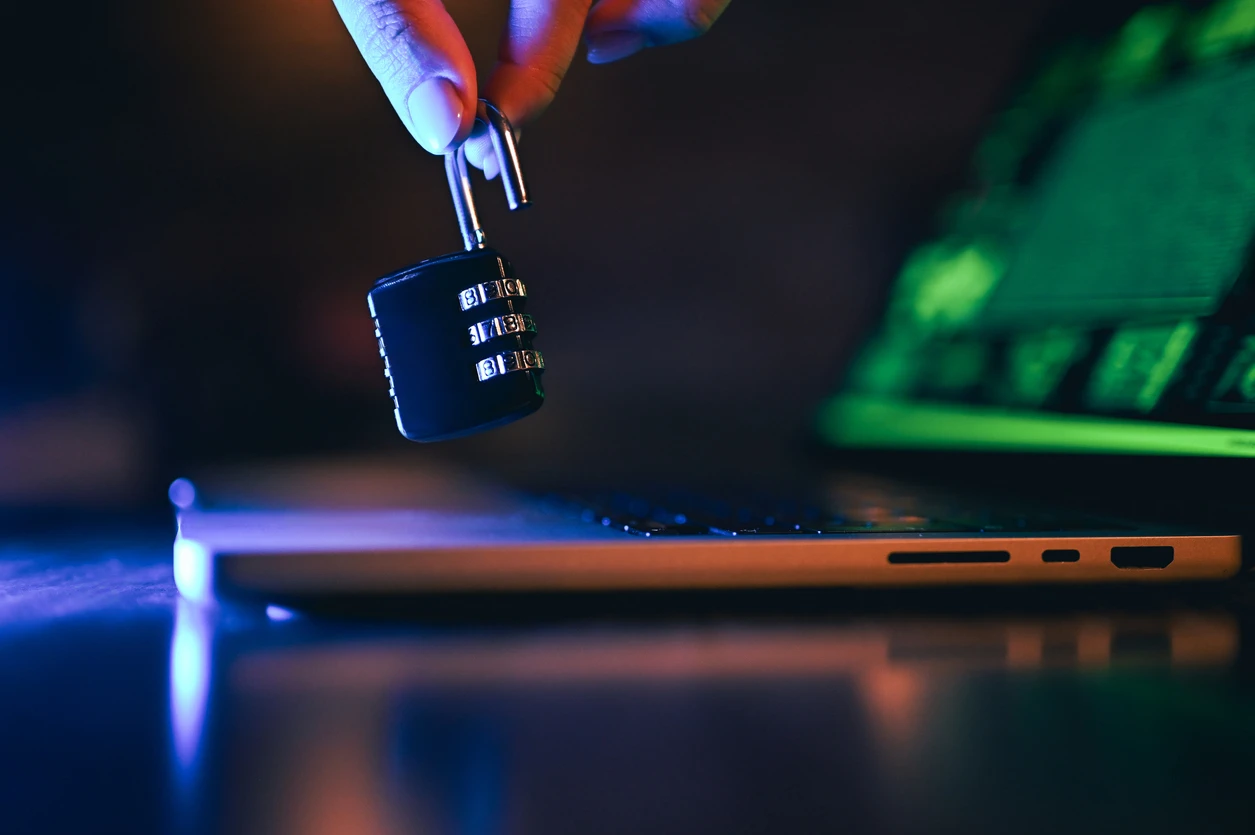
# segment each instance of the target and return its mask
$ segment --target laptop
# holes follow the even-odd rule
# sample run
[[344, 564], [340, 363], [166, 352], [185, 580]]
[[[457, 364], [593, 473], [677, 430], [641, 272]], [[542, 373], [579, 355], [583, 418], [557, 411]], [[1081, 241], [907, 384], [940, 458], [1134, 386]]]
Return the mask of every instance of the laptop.
[[1087, 11], [1049, 37], [978, 141], [965, 184], [939, 207], [933, 230], [905, 254], [885, 311], [856, 361], [817, 411], [813, 458], [838, 464], [794, 495], [685, 493], [671, 485], [645, 491], [565, 489], [540, 494], [481, 483], [462, 474], [372, 465], [275, 473], [226, 481], [180, 480], [170, 489], [180, 520], [173, 563], [179, 590], [189, 600], [238, 599], [288, 604], [335, 595], [380, 596], [459, 592], [578, 592], [635, 590], [1218, 581], [1239, 573], [1250, 457], [1255, 456], [1255, 301], [1251, 289], [1255, 210], [1255, 9], [1246, 0], [1206, 4], [1146, 6], [1099, 26]]

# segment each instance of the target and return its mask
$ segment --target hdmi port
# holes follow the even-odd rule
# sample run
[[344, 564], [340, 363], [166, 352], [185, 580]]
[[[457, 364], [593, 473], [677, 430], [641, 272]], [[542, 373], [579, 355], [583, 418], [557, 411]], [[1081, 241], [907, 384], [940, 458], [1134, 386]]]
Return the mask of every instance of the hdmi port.
[[1124, 569], [1160, 569], [1165, 568], [1172, 563], [1174, 556], [1174, 550], [1172, 546], [1120, 546], [1111, 548], [1111, 561], [1116, 567]]

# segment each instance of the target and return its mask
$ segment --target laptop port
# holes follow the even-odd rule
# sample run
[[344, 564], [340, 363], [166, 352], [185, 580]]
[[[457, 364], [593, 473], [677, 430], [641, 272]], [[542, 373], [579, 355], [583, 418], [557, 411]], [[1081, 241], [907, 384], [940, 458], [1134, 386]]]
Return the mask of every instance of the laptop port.
[[889, 554], [888, 560], [890, 564], [942, 564], [965, 563], [1005, 563], [1010, 561], [1010, 555], [1008, 551], [944, 551], [942, 552], [894, 552]]
[[1050, 549], [1042, 552], [1042, 562], [1053, 563], [1079, 562], [1080, 557], [1079, 551], [1074, 549]]
[[1111, 548], [1111, 561], [1116, 567], [1124, 569], [1163, 569], [1172, 563], [1174, 556], [1174, 550], [1172, 546], [1120, 546]]

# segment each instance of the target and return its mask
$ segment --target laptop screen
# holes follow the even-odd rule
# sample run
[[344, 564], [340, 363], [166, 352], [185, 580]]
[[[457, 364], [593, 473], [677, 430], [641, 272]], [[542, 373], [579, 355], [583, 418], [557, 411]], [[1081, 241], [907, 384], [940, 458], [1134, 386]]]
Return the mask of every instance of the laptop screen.
[[1255, 299], [1251, 286], [1255, 233], [1255, 0], [1224, 0], [1209, 4], [1146, 6], [1104, 36], [1065, 39], [1054, 46], [991, 122], [974, 155], [969, 186], [946, 202], [931, 237], [906, 255], [883, 320], [854, 364], [841, 390], [820, 412], [821, 437], [843, 447], [961, 449], [1186, 455], [1255, 456]]

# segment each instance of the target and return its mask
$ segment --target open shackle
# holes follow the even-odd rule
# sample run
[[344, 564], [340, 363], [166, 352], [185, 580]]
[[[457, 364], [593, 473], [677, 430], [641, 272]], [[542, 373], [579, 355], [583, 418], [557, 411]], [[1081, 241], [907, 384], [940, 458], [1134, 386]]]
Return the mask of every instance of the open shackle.
[[[485, 126], [499, 164], [500, 175], [510, 210], [516, 211], [531, 206], [518, 153], [515, 133], [508, 120], [498, 108], [485, 99], [479, 99], [475, 120]], [[463, 145], [445, 155], [445, 168], [452, 198], [465, 250], [471, 251], [485, 247], [485, 235], [478, 218]]]

